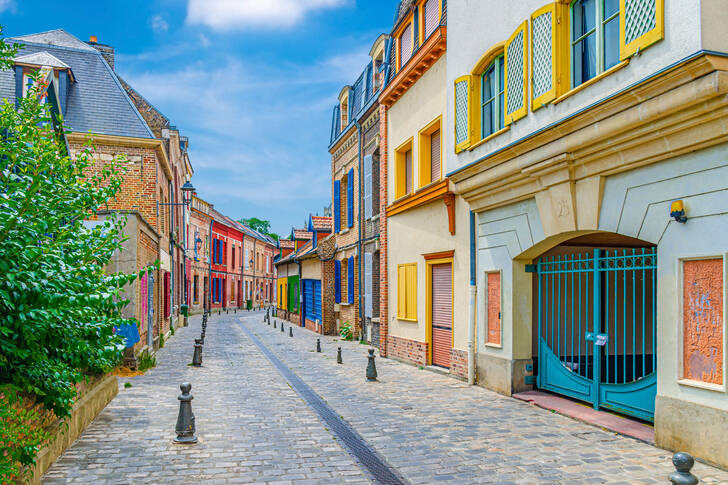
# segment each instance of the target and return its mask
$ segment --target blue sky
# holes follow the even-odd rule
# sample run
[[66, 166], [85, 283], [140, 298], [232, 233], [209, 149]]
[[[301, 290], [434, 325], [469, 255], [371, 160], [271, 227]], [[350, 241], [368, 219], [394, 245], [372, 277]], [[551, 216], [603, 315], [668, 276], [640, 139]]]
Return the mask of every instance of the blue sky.
[[190, 156], [195, 172], [193, 180], [199, 194], [231, 218], [254, 216], [271, 220], [274, 231], [287, 236], [292, 225], [301, 226], [311, 212], [322, 214], [324, 206], [330, 204], [330, 157], [327, 151], [331, 121], [330, 114], [342, 86], [355, 81], [368, 59], [368, 51], [379, 34], [390, 31], [398, 0], [115, 0], [50, 2], [46, 0], [0, 0], [0, 21], [8, 37], [63, 27], [83, 41], [96, 34], [98, 41], [116, 47], [116, 71], [167, 116], [190, 140]]

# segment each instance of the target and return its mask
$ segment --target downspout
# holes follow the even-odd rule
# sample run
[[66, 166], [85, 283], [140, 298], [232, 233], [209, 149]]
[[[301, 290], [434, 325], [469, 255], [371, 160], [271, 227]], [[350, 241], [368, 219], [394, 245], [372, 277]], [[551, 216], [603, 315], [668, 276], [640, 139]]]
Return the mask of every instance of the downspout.
[[[364, 326], [364, 309], [362, 291], [362, 260], [363, 256], [362, 233], [363, 219], [362, 196], [363, 180], [362, 173], [363, 162], [362, 155], [363, 148], [362, 135], [362, 129], [358, 118], [355, 122], [358, 133], [358, 160], [359, 164], [358, 171], [359, 189], [357, 197], [359, 200], [359, 215], [357, 247], [358, 257], [358, 280], [359, 296], [358, 300], [359, 308], [360, 330], [363, 334]], [[362, 340], [363, 335], [359, 335], [359, 339]]]
[[[170, 289], [169, 287], [170, 295], [169, 294], [170, 302], [170, 328], [174, 330], [174, 311], [175, 301], [174, 297], [175, 291], [175, 280], [174, 241], [175, 228], [174, 225], [174, 212], [177, 206], [170, 204], [170, 229], [169, 238], [170, 260]], [[169, 183], [169, 192], [170, 196], [169, 199], [170, 203], [173, 203], [173, 199], [174, 193], [172, 180]]]
[[209, 232], [209, 242], [208, 246], [209, 250], [208, 261], [208, 282], [207, 295], [208, 303], [207, 310], [211, 315], [212, 293], [212, 289], [213, 285], [212, 281], [212, 272], [211, 268], [213, 249], [212, 251], [213, 243], [213, 226], [214, 220], [211, 216]]
[[475, 213], [471, 211], [470, 214], [470, 284], [469, 319], [468, 344], [468, 384], [472, 386], [475, 382], [475, 344], [476, 322], [476, 299], [477, 295], [476, 276], [476, 260]]

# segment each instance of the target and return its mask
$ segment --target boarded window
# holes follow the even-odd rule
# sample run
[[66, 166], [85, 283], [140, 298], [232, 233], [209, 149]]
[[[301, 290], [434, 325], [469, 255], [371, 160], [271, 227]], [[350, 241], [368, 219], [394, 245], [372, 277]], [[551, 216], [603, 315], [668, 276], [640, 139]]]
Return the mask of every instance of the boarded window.
[[487, 290], [486, 288], [487, 322], [487, 328], [486, 343], [497, 345], [501, 345], [501, 276], [497, 271], [492, 273], [487, 273], [486, 278]]
[[724, 265], [722, 257], [717, 259], [691, 260], [683, 260], [683, 378], [719, 385], [723, 384], [724, 311], [723, 307], [724, 283], [723, 279]]

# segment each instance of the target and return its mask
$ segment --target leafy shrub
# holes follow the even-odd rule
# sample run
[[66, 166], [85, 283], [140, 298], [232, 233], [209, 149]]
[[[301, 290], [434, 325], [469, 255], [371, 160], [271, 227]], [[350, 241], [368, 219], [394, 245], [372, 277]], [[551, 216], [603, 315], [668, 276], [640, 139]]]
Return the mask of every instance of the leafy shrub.
[[157, 362], [156, 361], [156, 357], [152, 355], [148, 352], [144, 352], [139, 358], [138, 367], [139, 371], [144, 372], [149, 369], [156, 366]]
[[340, 335], [344, 340], [349, 341], [353, 340], [353, 333], [351, 324], [348, 322], [343, 322], [340, 328]]

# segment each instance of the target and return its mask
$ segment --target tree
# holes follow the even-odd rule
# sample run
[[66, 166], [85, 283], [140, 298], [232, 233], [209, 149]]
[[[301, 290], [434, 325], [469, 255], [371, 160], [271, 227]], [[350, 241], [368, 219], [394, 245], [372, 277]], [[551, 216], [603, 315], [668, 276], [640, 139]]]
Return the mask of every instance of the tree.
[[271, 232], [271, 224], [269, 220], [265, 220], [254, 217], [250, 217], [252, 218], [238, 220], [239, 222], [263, 234], [267, 235], [271, 237], [277, 241], [280, 239], [279, 235]]
[[[69, 416], [76, 394], [76, 385], [87, 376], [109, 372], [119, 361], [124, 343], [114, 329], [136, 322], [122, 317], [121, 311], [127, 303], [119, 291], [138, 276], [107, 272], [113, 254], [121, 249], [124, 220], [120, 215], [87, 223], [119, 191], [125, 159], [112, 160], [101, 169], [92, 169], [94, 161], [88, 146], [71, 160], [67, 151], [60, 118], [54, 120], [41, 77], [36, 72], [32, 86], [17, 108], [6, 100], [0, 108], [0, 239], [0, 392], [6, 398], [19, 392], [37, 402], [60, 418]], [[0, 470], [14, 469], [8, 463], [32, 464], [39, 443], [23, 441], [23, 434], [14, 436], [18, 428], [7, 415], [0, 422], [0, 436], [5, 436], [2, 442], [19, 443], [7, 453], [0, 452]], [[12, 59], [19, 46], [9, 46], [0, 36], [0, 69], [12, 69]]]

